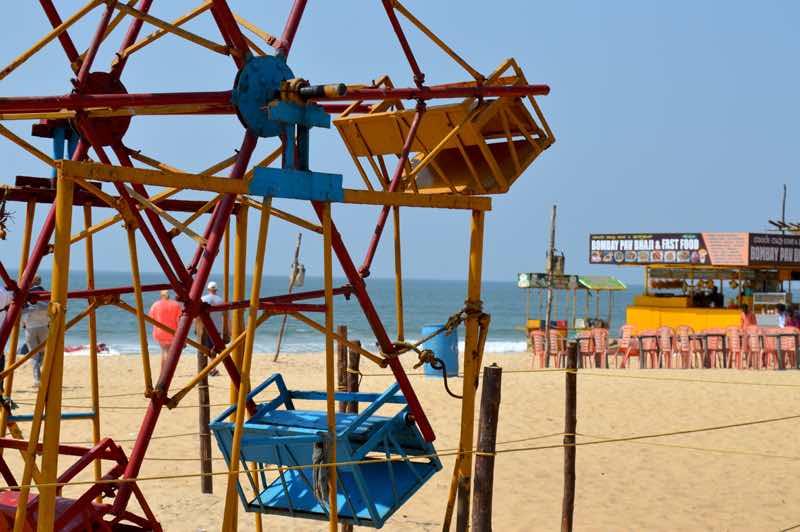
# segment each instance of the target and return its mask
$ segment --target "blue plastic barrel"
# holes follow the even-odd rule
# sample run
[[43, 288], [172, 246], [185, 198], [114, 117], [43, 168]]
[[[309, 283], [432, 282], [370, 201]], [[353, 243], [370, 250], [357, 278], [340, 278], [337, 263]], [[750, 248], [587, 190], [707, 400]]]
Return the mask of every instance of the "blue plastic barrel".
[[[457, 376], [459, 371], [458, 350], [458, 334], [456, 329], [451, 333], [443, 332], [426, 341], [422, 344], [422, 348], [431, 350], [436, 358], [441, 359], [445, 364], [447, 376], [450, 377]], [[423, 337], [427, 336], [437, 331], [443, 327], [443, 324], [425, 325], [421, 332]], [[430, 364], [426, 363], [424, 367], [425, 376], [442, 377], [442, 371], [434, 369]]]

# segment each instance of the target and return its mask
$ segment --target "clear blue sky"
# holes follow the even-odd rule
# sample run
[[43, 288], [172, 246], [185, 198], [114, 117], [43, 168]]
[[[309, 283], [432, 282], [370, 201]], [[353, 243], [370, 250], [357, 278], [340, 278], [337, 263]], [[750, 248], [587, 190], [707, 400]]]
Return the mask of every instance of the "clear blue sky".
[[[765, 230], [767, 218], [778, 216], [781, 184], [790, 184], [788, 216], [800, 217], [797, 138], [800, 40], [797, 33], [800, 5], [795, 2], [653, 2], [541, 2], [526, 0], [435, 2], [406, 0], [407, 6], [474, 65], [486, 73], [507, 57], [516, 57], [532, 83], [550, 83], [552, 94], [539, 100], [558, 141], [530, 167], [507, 195], [496, 197], [486, 225], [485, 279], [513, 281], [516, 272], [542, 270], [551, 204], [559, 204], [558, 245], [567, 254], [567, 269], [574, 273], [614, 273], [638, 281], [640, 272], [587, 265], [589, 232], [741, 230]], [[366, 82], [388, 72], [398, 85], [412, 85], [409, 71], [378, 1], [340, 2], [311, 0], [289, 62], [295, 74], [317, 82]], [[234, 116], [209, 118], [136, 118], [126, 138], [127, 144], [187, 170], [198, 170], [232, 153], [240, 144], [243, 130]], [[130, 92], [230, 89], [235, 72], [232, 61], [170, 36], [132, 57], [123, 79]], [[402, 221], [405, 275], [417, 278], [463, 278], [466, 270], [469, 220], [465, 213], [406, 210]], [[37, 57], [0, 82], [0, 96], [67, 93], [70, 73], [60, 46], [54, 42]], [[16, 2], [7, 12], [0, 37], [1, 62], [6, 64], [50, 28], [37, 2]], [[312, 168], [344, 174], [346, 187], [361, 183], [336, 131], [315, 131], [312, 138]], [[378, 210], [374, 208], [338, 207], [333, 214], [358, 263], [363, 255]], [[411, 30], [412, 43], [430, 83], [467, 79], [456, 65]], [[277, 220], [271, 225], [266, 273], [286, 275], [297, 230]], [[232, 1], [233, 7], [271, 33], [279, 34], [290, 3], [276, 0], [268, 2]], [[1, 138], [2, 182], [12, 182], [15, 175], [47, 175], [40, 163]], [[128, 269], [123, 233], [114, 229], [98, 239], [98, 269]], [[17, 206], [17, 220], [7, 241], [0, 243], [1, 258], [11, 266], [17, 265], [23, 207]], [[312, 275], [321, 272], [320, 240], [307, 234], [303, 255]], [[152, 14], [170, 20], [193, 6], [194, 2], [156, 1]], [[386, 239], [375, 262], [373, 276], [392, 275], [391, 247]], [[83, 50], [99, 17], [99, 10], [71, 33]], [[122, 36], [122, 28], [113, 34], [94, 64], [105, 70]], [[186, 27], [220, 42], [208, 14]], [[298, 202], [275, 203], [308, 217], [311, 210]], [[64, 17], [80, 2], [56, 1]], [[157, 269], [142, 245], [143, 269]], [[10, 126], [21, 134], [29, 135], [28, 123]], [[81, 268], [82, 250], [74, 248], [74, 265]], [[261, 141], [259, 155], [274, 146], [274, 141]], [[35, 144], [50, 150], [41, 138]]]

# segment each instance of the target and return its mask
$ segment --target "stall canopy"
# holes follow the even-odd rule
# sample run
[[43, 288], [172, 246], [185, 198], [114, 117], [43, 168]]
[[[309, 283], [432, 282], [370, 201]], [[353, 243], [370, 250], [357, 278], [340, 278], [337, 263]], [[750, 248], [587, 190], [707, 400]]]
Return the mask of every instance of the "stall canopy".
[[592, 275], [590, 276], [578, 276], [578, 280], [579, 286], [583, 287], [589, 290], [604, 290], [617, 291], [626, 290], [627, 286], [621, 281], [611, 276], [598, 276]]
[[[574, 289], [581, 289], [599, 291], [615, 291], [626, 290], [627, 286], [621, 281], [611, 276], [589, 275], [553, 275], [552, 280], [552, 288], [557, 290]], [[548, 274], [544, 273], [519, 273], [517, 285], [521, 288], [531, 288], [546, 289], [548, 285]]]

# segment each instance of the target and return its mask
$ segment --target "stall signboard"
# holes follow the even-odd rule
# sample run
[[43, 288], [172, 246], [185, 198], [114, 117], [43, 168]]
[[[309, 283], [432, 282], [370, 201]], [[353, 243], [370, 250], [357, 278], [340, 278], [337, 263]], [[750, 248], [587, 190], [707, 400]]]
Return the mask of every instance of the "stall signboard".
[[703, 233], [647, 233], [625, 234], [590, 234], [590, 262], [594, 264], [626, 264], [630, 265], [675, 264], [721, 266], [748, 266], [749, 233], [729, 233], [705, 232]]
[[749, 265], [758, 265], [800, 266], [800, 235], [765, 234], [757, 233], [749, 233]]
[[[548, 287], [548, 274], [544, 273], [518, 273], [517, 282], [519, 288], [534, 288], [543, 289]], [[554, 275], [552, 277], [552, 288], [562, 290], [578, 288], [578, 276], [574, 275]]]

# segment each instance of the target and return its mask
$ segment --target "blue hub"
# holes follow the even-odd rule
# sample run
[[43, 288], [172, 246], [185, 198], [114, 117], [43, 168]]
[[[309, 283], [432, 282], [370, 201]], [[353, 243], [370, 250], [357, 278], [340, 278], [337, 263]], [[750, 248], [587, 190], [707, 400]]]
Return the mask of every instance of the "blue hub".
[[279, 56], [262, 56], [260, 57], [251, 57], [237, 75], [232, 95], [232, 102], [236, 109], [239, 119], [248, 130], [260, 137], [275, 137], [283, 132], [283, 127], [279, 122], [270, 118], [268, 111], [269, 106], [279, 103], [281, 86], [283, 82], [295, 77], [283, 58]]

